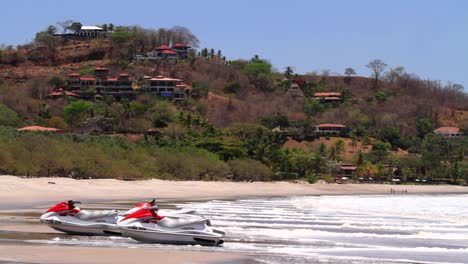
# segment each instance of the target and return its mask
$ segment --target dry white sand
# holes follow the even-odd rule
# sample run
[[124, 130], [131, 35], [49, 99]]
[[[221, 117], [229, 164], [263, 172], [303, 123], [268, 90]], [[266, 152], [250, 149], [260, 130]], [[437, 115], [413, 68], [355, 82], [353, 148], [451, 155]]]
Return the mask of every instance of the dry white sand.
[[406, 190], [408, 194], [427, 193], [468, 193], [468, 187], [442, 185], [438, 186], [426, 185], [399, 185], [377, 184], [304, 184], [284, 182], [214, 182], [192, 181], [170, 181], [158, 180], [134, 181], [129, 182], [110, 179], [76, 180], [67, 178], [23, 178], [12, 176], [0, 176], [0, 208], [13, 208], [18, 205], [33, 205], [53, 203], [70, 199], [85, 201], [131, 200], [154, 198], [159, 199], [174, 199], [181, 200], [198, 199], [254, 197], [271, 196], [314, 195], [342, 195], [365, 194], [389, 194], [391, 187], [398, 192]]

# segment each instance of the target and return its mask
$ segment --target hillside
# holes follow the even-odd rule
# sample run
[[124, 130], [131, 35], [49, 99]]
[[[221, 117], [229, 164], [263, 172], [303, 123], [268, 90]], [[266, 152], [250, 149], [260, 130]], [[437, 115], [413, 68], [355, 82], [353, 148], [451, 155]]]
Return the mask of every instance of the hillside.
[[[268, 60], [257, 56], [247, 60], [230, 60], [223, 55], [221, 50], [209, 49], [196, 49], [199, 40], [187, 29], [156, 30], [122, 26], [106, 33], [106, 37], [85, 39], [75, 36], [70, 37], [39, 31], [34, 42], [14, 48], [2, 49], [0, 55], [0, 106], [5, 105], [6, 122], [0, 117], [0, 125], [21, 126], [32, 124], [59, 128], [67, 132], [122, 135], [134, 143], [144, 141], [158, 146], [179, 148], [192, 147], [209, 151], [238, 171], [245, 169], [244, 158], [257, 162], [258, 170], [265, 170], [264, 165], [280, 179], [330, 171], [317, 162], [313, 168], [303, 168], [292, 163], [286, 166], [285, 157], [301, 160], [304, 155], [321, 156], [326, 160], [355, 162], [361, 154], [367, 162], [374, 164], [404, 164], [413, 171], [411, 175], [428, 175], [442, 168], [449, 170], [460, 162], [466, 162], [466, 140], [452, 141], [451, 153], [444, 156], [451, 161], [435, 160], [436, 166], [424, 164], [423, 157], [411, 154], [433, 153], [431, 142], [437, 142], [432, 133], [436, 127], [457, 127], [466, 133], [468, 129], [468, 95], [456, 84], [442, 85], [439, 81], [423, 80], [399, 67], [388, 69], [375, 78], [356, 76], [350, 71], [346, 76], [306, 75], [295, 74], [289, 66], [284, 73], [275, 72]], [[96, 80], [97, 69], [105, 69], [109, 81], [116, 81], [122, 74], [131, 78], [126, 97], [116, 96], [119, 92], [102, 93], [106, 89], [89, 87], [72, 88], [73, 80], [69, 78], [70, 73], [78, 74], [84, 80]], [[180, 82], [179, 87], [186, 87], [183, 98], [169, 100], [143, 93], [144, 77]], [[345, 128], [338, 134], [322, 138], [315, 126], [321, 124], [338, 124]], [[182, 47], [194, 47], [181, 53], [174, 52], [175, 42]], [[150, 152], [150, 148], [127, 150], [131, 156], [139, 151]], [[64, 96], [49, 97], [52, 91]], [[62, 139], [54, 144], [64, 144], [69, 139]], [[213, 171], [225, 171], [222, 164]], [[338, 141], [343, 141], [344, 147], [337, 147]], [[63, 88], [73, 96], [66, 97]], [[86, 139], [81, 147], [88, 148]], [[137, 55], [145, 59], [136, 61]], [[283, 152], [292, 148], [294, 152]], [[151, 56], [164, 56], [163, 59]]]

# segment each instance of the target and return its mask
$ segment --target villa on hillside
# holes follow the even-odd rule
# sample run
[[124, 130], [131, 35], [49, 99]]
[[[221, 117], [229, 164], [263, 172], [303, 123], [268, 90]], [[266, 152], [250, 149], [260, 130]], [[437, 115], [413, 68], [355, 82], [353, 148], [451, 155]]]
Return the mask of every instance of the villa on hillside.
[[338, 102], [342, 101], [342, 93], [338, 92], [317, 92], [313, 94], [313, 99], [319, 100], [323, 102]]
[[94, 77], [83, 76], [80, 74], [75, 72], [68, 75], [69, 79], [69, 84], [66, 90], [71, 91], [75, 94], [84, 98], [88, 98], [94, 95], [103, 96], [110, 95], [115, 97], [119, 100], [123, 98], [132, 99], [135, 97], [135, 93], [132, 87], [132, 81], [127, 73], [121, 73], [116, 77], [110, 77], [108, 68], [101, 66], [94, 69]]
[[188, 58], [190, 52], [191, 46], [182, 43], [178, 43], [170, 47], [166, 45], [162, 45], [157, 47], [152, 51], [143, 55], [136, 55], [135, 58], [136, 61], [139, 62], [147, 60], [150, 61], [155, 61], [163, 59], [175, 60], [180, 59]]
[[140, 86], [135, 85], [133, 79], [130, 75], [124, 72], [119, 73], [117, 77], [113, 77], [109, 76], [109, 69], [103, 66], [94, 69], [94, 76], [83, 76], [76, 72], [68, 74], [68, 85], [63, 89], [57, 89], [48, 95], [49, 98], [56, 99], [66, 96], [70, 96], [79, 99], [100, 99], [106, 96], [113, 96], [116, 100], [127, 99], [131, 100], [136, 98], [138, 94], [149, 94], [177, 100], [182, 100], [190, 95], [191, 87], [185, 84], [179, 79], [171, 78], [160, 76], [155, 77], [145, 76], [139, 80]]
[[448, 138], [453, 138], [462, 137], [463, 135], [463, 134], [458, 127], [440, 127], [435, 130], [434, 131], [435, 134], [438, 134]]
[[324, 124], [320, 124], [315, 126], [315, 132], [316, 134], [329, 135], [339, 135], [346, 127], [346, 125], [341, 124], [325, 123]]
[[141, 87], [139, 88], [139, 92], [142, 93], [157, 95], [162, 97], [171, 98], [175, 100], [180, 100], [184, 99], [189, 96], [191, 91], [190, 87], [185, 84], [179, 79], [165, 77], [160, 75], [153, 78], [149, 76], [144, 76], [141, 81]]

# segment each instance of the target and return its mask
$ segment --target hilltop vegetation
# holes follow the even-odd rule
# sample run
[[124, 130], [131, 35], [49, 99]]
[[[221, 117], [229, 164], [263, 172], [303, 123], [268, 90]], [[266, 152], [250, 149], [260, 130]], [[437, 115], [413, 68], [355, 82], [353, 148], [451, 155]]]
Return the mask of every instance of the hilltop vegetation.
[[[277, 73], [268, 60], [255, 55], [250, 59], [229, 60], [221, 51], [210, 48], [194, 49], [188, 58], [181, 60], [134, 63], [134, 55], [151, 51], [155, 46], [181, 42], [198, 48], [199, 41], [187, 28], [179, 27], [168, 29], [148, 29], [107, 24], [105, 38], [86, 39], [57, 35], [57, 27], [50, 27], [36, 34], [34, 42], [16, 47], [7, 46], [0, 49], [0, 125], [5, 127], [0, 132], [0, 169], [3, 173], [20, 175], [137, 178], [265, 180], [276, 180], [306, 178], [313, 182], [319, 178], [330, 180], [330, 174], [338, 170], [341, 161], [359, 165], [354, 177], [372, 176], [381, 181], [397, 177], [403, 179], [436, 179], [456, 183], [467, 182], [468, 168], [466, 152], [467, 138], [449, 139], [433, 134], [434, 129], [441, 126], [458, 126], [466, 133], [468, 129], [468, 97], [461, 85], [430, 80], [423, 80], [401, 67], [390, 67], [380, 60], [372, 60], [367, 65], [373, 72], [371, 78], [357, 76], [353, 68], [346, 68], [344, 76], [332, 76], [327, 72], [297, 75], [291, 66]], [[52, 89], [66, 86], [66, 77], [72, 70], [89, 75], [98, 65], [106, 65], [114, 74], [124, 70], [132, 76], [163, 75], [181, 79], [192, 86], [192, 97], [177, 103], [144, 95], [133, 101], [117, 101], [112, 98], [93, 101], [84, 101], [66, 97], [54, 100], [46, 98]], [[321, 123], [341, 123], [347, 126], [340, 139], [331, 144], [319, 144], [313, 126]], [[13, 128], [29, 124], [55, 127], [71, 132], [97, 135], [64, 134], [60, 135], [15, 132]], [[327, 103], [313, 99], [314, 92], [341, 92], [343, 100]], [[319, 146], [303, 149], [282, 147], [290, 138]], [[63, 33], [78, 31], [78, 24], [69, 21], [61, 26]], [[136, 143], [111, 135], [116, 134], [140, 134]], [[384, 165], [396, 165], [398, 172], [388, 171]], [[294, 82], [300, 87], [300, 93], [289, 88]], [[282, 132], [271, 132], [277, 126], [283, 128]]]

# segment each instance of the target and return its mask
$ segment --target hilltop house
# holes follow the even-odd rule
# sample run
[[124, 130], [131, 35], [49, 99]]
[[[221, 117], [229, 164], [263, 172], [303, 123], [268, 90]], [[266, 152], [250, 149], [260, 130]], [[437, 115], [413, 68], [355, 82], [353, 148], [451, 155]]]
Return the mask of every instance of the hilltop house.
[[162, 45], [157, 47], [152, 51], [143, 55], [136, 55], [135, 57], [136, 61], [142, 61], [146, 60], [151, 61], [155, 61], [163, 59], [169, 59], [175, 60], [179, 59], [188, 58], [191, 47], [188, 45], [182, 43], [178, 43], [170, 47], [166, 45]]
[[325, 124], [320, 124], [315, 126], [315, 132], [316, 134], [329, 135], [338, 135], [343, 131], [346, 126], [342, 124], [324, 123]]
[[108, 68], [101, 66], [94, 69], [94, 76], [83, 76], [76, 72], [68, 74], [68, 86], [63, 90], [59, 89], [49, 94], [49, 98], [59, 98], [65, 95], [77, 98], [89, 99], [93, 98], [98, 99], [104, 96], [112, 96], [118, 100], [125, 98], [130, 100], [135, 98], [139, 94], [150, 94], [178, 100], [184, 99], [190, 95], [190, 87], [184, 84], [182, 80], [160, 76], [153, 77], [145, 76], [140, 80], [141, 86], [139, 87], [133, 84], [133, 79], [129, 74], [122, 72], [116, 77], [110, 77]]
[[452, 138], [459, 137], [463, 136], [463, 134], [458, 127], [440, 127], [435, 130], [434, 131], [435, 134], [438, 134], [448, 138]]
[[106, 35], [106, 33], [103, 28], [95, 26], [81, 26], [81, 29], [78, 31], [74, 33], [74, 35], [79, 36], [92, 38], [101, 37], [105, 37]]

